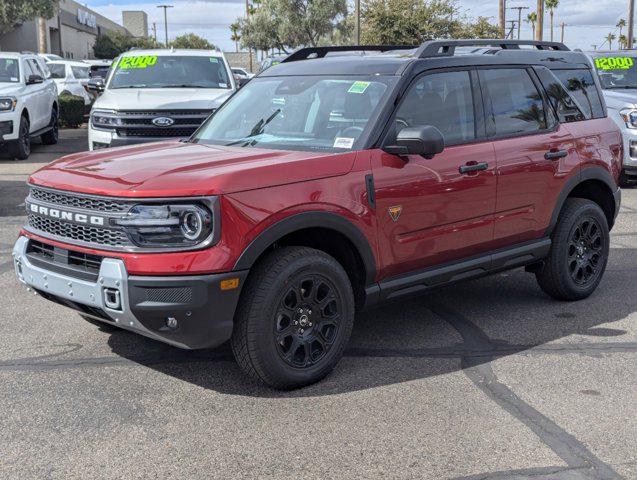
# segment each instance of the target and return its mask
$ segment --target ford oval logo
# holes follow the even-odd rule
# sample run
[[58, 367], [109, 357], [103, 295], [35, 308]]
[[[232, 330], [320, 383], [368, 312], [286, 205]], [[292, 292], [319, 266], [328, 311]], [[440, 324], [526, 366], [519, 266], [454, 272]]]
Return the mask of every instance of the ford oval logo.
[[164, 117], [157, 117], [152, 120], [152, 123], [157, 126], [162, 127], [167, 127], [171, 126], [175, 123], [173, 119], [172, 118]]

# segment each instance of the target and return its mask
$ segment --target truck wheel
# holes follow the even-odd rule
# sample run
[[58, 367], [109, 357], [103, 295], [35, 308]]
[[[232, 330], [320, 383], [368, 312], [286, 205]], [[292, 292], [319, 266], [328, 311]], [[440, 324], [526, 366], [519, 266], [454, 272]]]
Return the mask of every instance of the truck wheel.
[[22, 116], [20, 122], [18, 133], [19, 136], [17, 140], [11, 144], [10, 151], [10, 155], [14, 158], [21, 160], [27, 159], [29, 156], [31, 151], [30, 134], [30, 125], [28, 119], [24, 116]]
[[44, 145], [53, 145], [58, 143], [59, 133], [59, 127], [58, 116], [56, 110], [53, 110], [51, 116], [50, 124], [51, 129], [42, 135], [41, 136], [41, 140]]
[[342, 266], [335, 259], [321, 251], [303, 247], [285, 247], [272, 252], [257, 265], [247, 280], [235, 318], [235, 324], [231, 342], [234, 355], [240, 366], [251, 376], [275, 388], [287, 390], [301, 387], [317, 382], [330, 373], [339, 361], [348, 342], [353, 326], [355, 312], [353, 291], [348, 277]]
[[565, 203], [552, 236], [552, 246], [543, 268], [536, 273], [537, 281], [544, 292], [557, 299], [571, 301], [584, 299], [591, 295], [600, 283], [608, 261], [610, 238], [607, 220], [601, 208], [595, 203], [589, 200], [576, 198], [568, 198]]

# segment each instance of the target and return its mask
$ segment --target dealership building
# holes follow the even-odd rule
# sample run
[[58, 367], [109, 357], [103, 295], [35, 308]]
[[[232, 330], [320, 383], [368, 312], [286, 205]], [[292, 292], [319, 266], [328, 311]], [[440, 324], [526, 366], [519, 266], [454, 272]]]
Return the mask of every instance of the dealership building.
[[[129, 12], [123, 12], [123, 25], [118, 24], [95, 12], [83, 5], [72, 0], [60, 0], [57, 14], [50, 19], [46, 20], [46, 47], [47, 53], [53, 53], [69, 59], [82, 59], [93, 58], [93, 46], [97, 37], [101, 34], [108, 32], [115, 31], [136, 37], [146, 37], [148, 33], [147, 13], [141, 11]], [[39, 30], [37, 19], [14, 26], [13, 30], [0, 35], [0, 51], [38, 51]]]

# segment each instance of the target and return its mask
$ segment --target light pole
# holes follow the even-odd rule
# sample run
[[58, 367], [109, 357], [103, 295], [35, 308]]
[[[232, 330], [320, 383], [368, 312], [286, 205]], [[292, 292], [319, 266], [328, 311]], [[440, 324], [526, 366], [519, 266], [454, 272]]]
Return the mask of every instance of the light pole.
[[544, 0], [537, 0], [537, 15], [536, 38], [537, 41], [543, 41], [544, 16]]
[[165, 47], [168, 48], [168, 35], [167, 16], [167, 9], [169, 8], [173, 8], [173, 6], [171, 5], [158, 5], [157, 8], [163, 8], [164, 12], [165, 32]]
[[521, 37], [521, 30], [522, 14], [522, 10], [529, 10], [529, 7], [511, 7], [508, 9], [514, 10], [518, 10], [518, 41]]
[[506, 0], [499, 0], [499, 25], [501, 36], [502, 38], [506, 38]]
[[627, 44], [628, 42], [627, 48], [632, 50], [634, 39], [633, 40], [634, 32], [634, 0], [629, 0], [629, 12], [628, 27]]

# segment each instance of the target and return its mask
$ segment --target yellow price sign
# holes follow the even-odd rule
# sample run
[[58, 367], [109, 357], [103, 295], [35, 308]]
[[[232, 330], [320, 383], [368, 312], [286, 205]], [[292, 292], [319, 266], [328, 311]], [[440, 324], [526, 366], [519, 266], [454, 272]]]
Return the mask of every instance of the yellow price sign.
[[148, 67], [156, 64], [157, 60], [157, 56], [133, 56], [129, 57], [122, 57], [119, 63], [119, 69], [144, 69]]
[[603, 57], [601, 58], [596, 58], [595, 63], [598, 70], [628, 70], [634, 66], [634, 62], [633, 58], [629, 57]]

